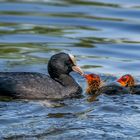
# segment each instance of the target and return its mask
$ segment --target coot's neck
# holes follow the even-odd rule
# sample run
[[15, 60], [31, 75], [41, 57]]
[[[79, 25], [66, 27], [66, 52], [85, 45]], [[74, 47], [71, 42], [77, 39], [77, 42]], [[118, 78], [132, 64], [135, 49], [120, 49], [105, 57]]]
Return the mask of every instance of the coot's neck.
[[63, 74], [59, 75], [59, 77], [55, 78], [53, 78], [53, 79], [58, 82], [62, 85], [66, 87], [66, 86], [71, 87], [75, 86], [79, 86], [73, 78], [73, 77], [67, 74]]

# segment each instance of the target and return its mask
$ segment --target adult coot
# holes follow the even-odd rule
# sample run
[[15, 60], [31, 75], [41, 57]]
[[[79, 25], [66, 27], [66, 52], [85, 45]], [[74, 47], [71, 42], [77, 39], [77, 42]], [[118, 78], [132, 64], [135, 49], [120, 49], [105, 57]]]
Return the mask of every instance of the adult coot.
[[50, 76], [44, 74], [32, 72], [0, 72], [0, 96], [8, 96], [17, 99], [58, 99], [74, 97], [79, 97], [81, 94], [82, 89], [81, 88], [78, 84], [72, 77], [72, 76], [68, 74], [72, 71], [73, 71], [77, 72], [82, 75], [83, 73], [81, 69], [76, 65], [75, 57], [73, 55], [67, 54], [62, 52], [54, 55], [51, 57], [48, 63], [48, 71]]
[[136, 81], [132, 75], [128, 74], [124, 75], [122, 77], [117, 80], [123, 87], [126, 87], [129, 91], [130, 89], [130, 93], [133, 94], [140, 94], [140, 84], [137, 84]]
[[99, 75], [95, 74], [88, 74], [83, 76], [85, 77], [87, 82], [87, 86], [86, 93], [91, 94], [96, 94], [98, 95], [103, 93], [106, 94], [110, 95], [114, 95], [122, 93], [125, 94], [123, 93], [128, 93], [128, 91], [125, 87], [121, 86], [118, 82], [114, 82], [107, 84], [103, 83], [103, 82], [100, 77]]

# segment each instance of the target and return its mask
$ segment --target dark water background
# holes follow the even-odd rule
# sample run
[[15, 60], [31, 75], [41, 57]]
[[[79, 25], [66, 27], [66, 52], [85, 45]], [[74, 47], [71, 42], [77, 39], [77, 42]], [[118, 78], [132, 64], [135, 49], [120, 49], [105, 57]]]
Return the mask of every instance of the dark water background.
[[[105, 77], [109, 77], [112, 81], [123, 74], [128, 73], [133, 74], [139, 82], [140, 76], [140, 0], [0, 0], [0, 71], [33, 71], [43, 73], [47, 73], [47, 62], [51, 55], [62, 51], [76, 55], [79, 65], [87, 72], [92, 72], [97, 73]], [[90, 102], [87, 98], [68, 100], [60, 107], [48, 107], [41, 102], [29, 101], [20, 101], [0, 102], [0, 139], [5, 139], [14, 140], [18, 139], [43, 140], [78, 140], [76, 139], [85, 140], [86, 139], [121, 140], [125, 139], [130, 140], [140, 140], [140, 96], [136, 95], [121, 95], [113, 96], [101, 95], [95, 102]], [[73, 73], [73, 76], [85, 90], [86, 82], [78, 75]]]

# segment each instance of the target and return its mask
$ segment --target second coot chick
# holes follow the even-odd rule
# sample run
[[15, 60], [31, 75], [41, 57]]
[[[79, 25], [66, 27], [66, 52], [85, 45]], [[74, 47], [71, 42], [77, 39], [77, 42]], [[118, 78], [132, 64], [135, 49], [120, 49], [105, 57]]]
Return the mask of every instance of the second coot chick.
[[124, 75], [120, 78], [117, 80], [122, 86], [127, 88], [128, 89], [129, 89], [131, 94], [140, 94], [140, 85], [136, 83], [136, 81], [132, 75], [128, 74], [127, 74], [125, 75]]

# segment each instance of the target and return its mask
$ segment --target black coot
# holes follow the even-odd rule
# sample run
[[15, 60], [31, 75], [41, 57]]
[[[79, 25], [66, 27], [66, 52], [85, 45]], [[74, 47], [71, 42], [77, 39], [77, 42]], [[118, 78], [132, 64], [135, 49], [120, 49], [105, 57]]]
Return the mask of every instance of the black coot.
[[73, 55], [67, 54], [62, 52], [54, 55], [51, 57], [48, 63], [48, 71], [50, 76], [44, 74], [32, 72], [0, 72], [0, 96], [6, 96], [11, 97], [17, 99], [58, 99], [75, 97], [79, 97], [81, 94], [82, 90], [80, 86], [78, 84], [72, 77], [72, 76], [68, 74], [72, 71], [78, 72], [82, 75], [83, 73], [81, 69], [77, 66], [76, 65], [75, 59]]

